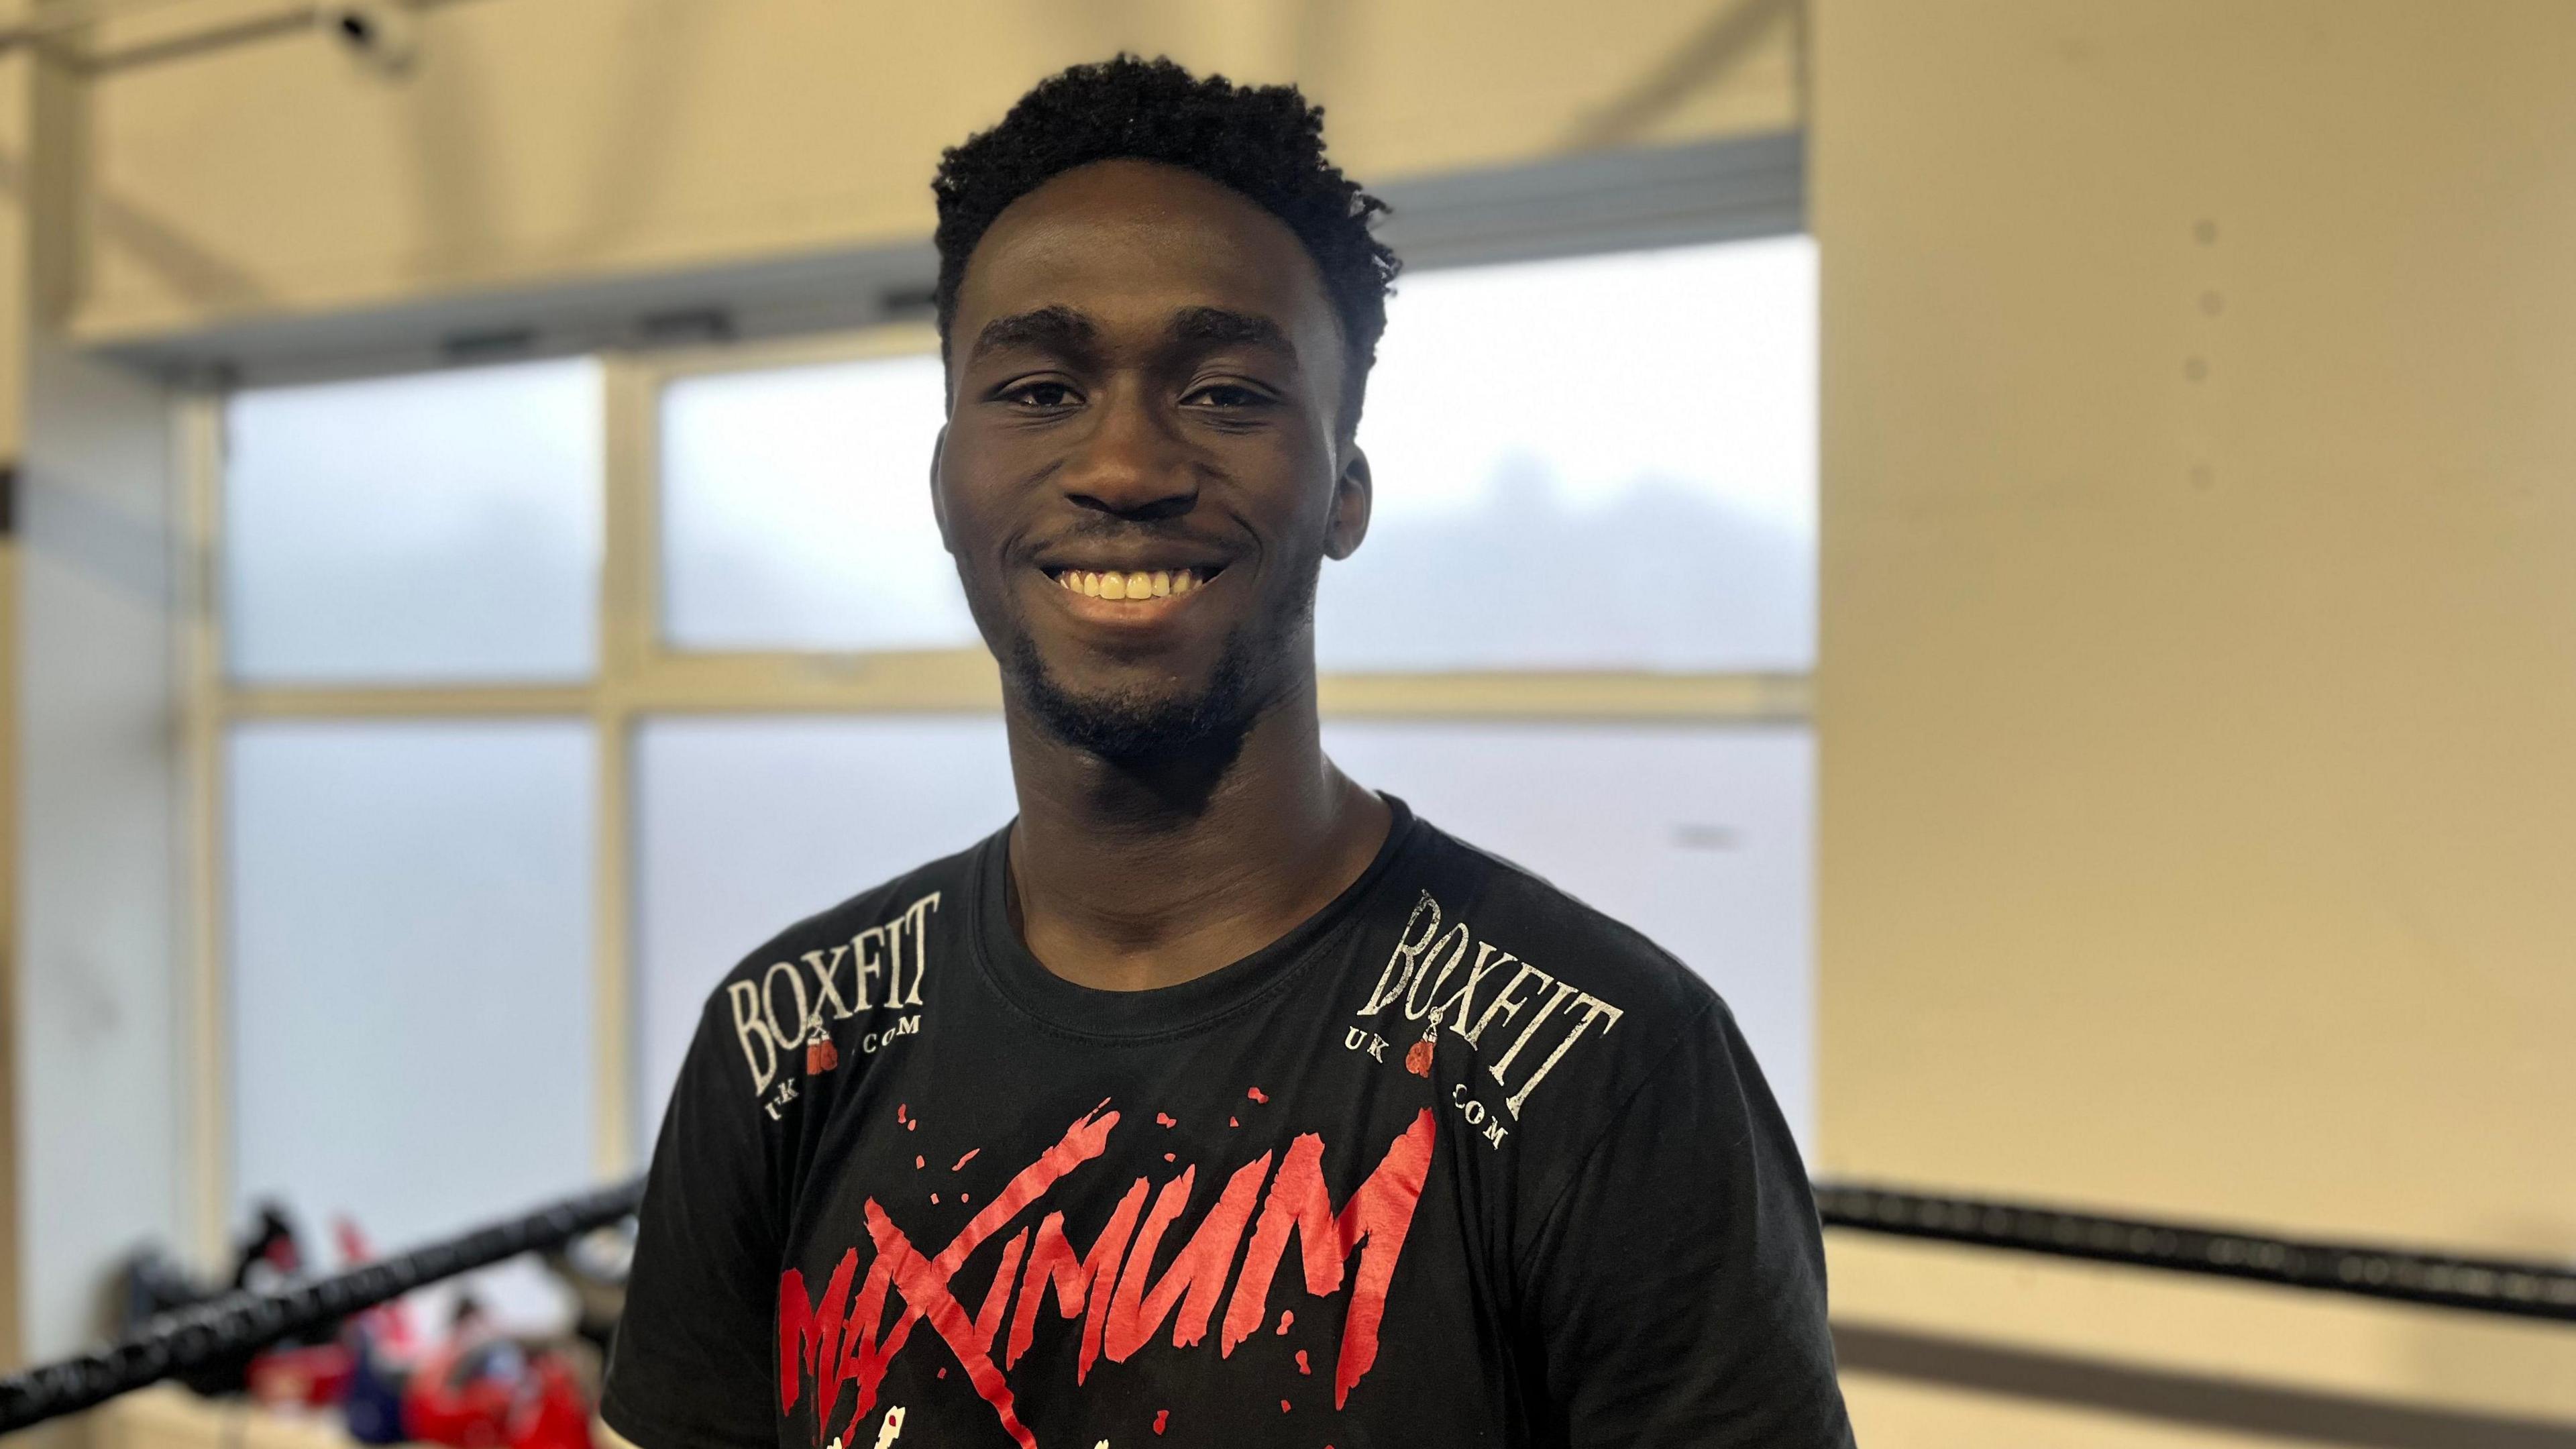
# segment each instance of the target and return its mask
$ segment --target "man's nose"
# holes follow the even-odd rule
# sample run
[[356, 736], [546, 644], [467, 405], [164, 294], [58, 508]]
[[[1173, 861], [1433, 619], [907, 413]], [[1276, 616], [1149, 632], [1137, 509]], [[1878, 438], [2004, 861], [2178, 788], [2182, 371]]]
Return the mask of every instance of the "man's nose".
[[1197, 471], [1185, 442], [1147, 400], [1119, 388], [1095, 408], [1093, 424], [1060, 474], [1067, 496], [1078, 505], [1125, 518], [1144, 520], [1173, 516], [1187, 511], [1194, 504], [1198, 488]]

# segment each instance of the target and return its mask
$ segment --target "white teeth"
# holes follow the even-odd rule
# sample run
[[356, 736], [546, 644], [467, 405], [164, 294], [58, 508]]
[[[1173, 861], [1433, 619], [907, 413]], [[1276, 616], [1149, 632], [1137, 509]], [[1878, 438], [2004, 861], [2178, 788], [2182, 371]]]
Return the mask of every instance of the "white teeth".
[[1204, 580], [1192, 569], [1100, 572], [1064, 568], [1055, 575], [1055, 580], [1063, 589], [1090, 597], [1124, 601], [1166, 597], [1189, 593], [1203, 586]]

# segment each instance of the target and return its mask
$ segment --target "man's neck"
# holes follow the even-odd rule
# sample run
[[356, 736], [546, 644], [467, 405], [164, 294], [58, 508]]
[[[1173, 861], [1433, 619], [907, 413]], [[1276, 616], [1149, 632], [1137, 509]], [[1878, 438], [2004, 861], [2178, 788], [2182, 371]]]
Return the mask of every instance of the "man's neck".
[[1057, 740], [1016, 706], [1007, 711], [1008, 735], [1021, 815], [1010, 839], [1014, 926], [1037, 959], [1060, 977], [1101, 989], [1136, 990], [1172, 985], [1206, 974], [1264, 947], [1322, 908], [1367, 869], [1388, 829], [1392, 813], [1382, 800], [1343, 776], [1322, 754], [1312, 686], [1260, 713], [1235, 748], [1146, 763], [1109, 762]]

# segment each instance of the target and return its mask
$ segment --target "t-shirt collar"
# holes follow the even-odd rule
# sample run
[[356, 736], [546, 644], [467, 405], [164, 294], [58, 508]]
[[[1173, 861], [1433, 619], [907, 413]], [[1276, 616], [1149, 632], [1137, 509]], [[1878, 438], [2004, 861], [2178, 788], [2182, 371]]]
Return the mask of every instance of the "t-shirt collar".
[[971, 866], [973, 955], [1001, 996], [1042, 1025], [1073, 1034], [1141, 1041], [1177, 1036], [1208, 1027], [1284, 987], [1304, 970], [1327, 940], [1359, 919], [1417, 833], [1417, 821], [1403, 800], [1382, 794], [1393, 815], [1385, 838], [1368, 867], [1334, 899], [1267, 946], [1207, 974], [1172, 986], [1138, 991], [1105, 990], [1081, 985], [1054, 974], [1033, 956], [1010, 923], [1008, 905], [1008, 842], [1016, 821], [991, 836], [975, 851]]

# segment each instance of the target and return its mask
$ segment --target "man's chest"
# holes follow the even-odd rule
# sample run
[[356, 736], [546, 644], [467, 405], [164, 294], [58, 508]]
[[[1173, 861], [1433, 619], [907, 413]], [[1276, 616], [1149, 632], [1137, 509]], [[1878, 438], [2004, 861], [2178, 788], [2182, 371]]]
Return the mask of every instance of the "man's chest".
[[1436, 1085], [1381, 1042], [1297, 1042], [1288, 1028], [1210, 1034], [1192, 1042], [1109, 1046], [1000, 1029], [979, 1035], [926, 1029], [871, 1052], [806, 1135], [777, 1304], [781, 1443], [1013, 1445], [1122, 1443], [1371, 1444], [1442, 1402], [1435, 1442], [1496, 1442], [1473, 1425], [1501, 1396], [1503, 1369], [1482, 1225], [1456, 1180]]

